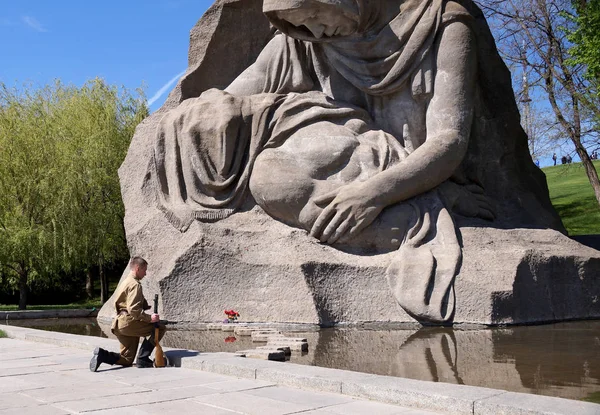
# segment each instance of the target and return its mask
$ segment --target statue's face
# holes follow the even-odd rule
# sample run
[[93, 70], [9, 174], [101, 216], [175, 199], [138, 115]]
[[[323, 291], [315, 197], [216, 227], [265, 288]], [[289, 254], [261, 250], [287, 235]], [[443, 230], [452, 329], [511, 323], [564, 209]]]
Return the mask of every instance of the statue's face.
[[357, 28], [357, 22], [348, 17], [340, 10], [334, 6], [316, 3], [306, 7], [288, 10], [278, 11], [277, 15], [280, 19], [284, 20], [297, 27], [305, 26], [315, 38], [338, 36], [347, 36], [355, 32]]

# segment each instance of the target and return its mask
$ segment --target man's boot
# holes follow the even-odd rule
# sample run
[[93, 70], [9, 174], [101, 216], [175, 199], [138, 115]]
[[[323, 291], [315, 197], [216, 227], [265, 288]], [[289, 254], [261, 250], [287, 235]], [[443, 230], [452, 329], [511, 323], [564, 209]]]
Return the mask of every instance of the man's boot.
[[150, 358], [150, 357], [153, 350], [155, 346], [149, 339], [144, 339], [140, 347], [138, 355], [136, 362], [136, 366], [139, 368], [147, 368], [155, 366]]
[[96, 372], [100, 364], [104, 363], [112, 365], [116, 364], [120, 357], [119, 353], [109, 352], [103, 348], [96, 347], [93, 353], [92, 359], [90, 361], [89, 367], [91, 372]]

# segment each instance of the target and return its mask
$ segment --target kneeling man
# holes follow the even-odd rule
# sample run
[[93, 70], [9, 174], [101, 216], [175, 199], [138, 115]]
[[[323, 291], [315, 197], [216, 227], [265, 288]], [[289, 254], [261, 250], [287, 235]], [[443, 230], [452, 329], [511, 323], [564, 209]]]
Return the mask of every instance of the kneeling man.
[[[130, 274], [118, 287], [115, 293], [115, 309], [117, 314], [111, 327], [112, 333], [116, 335], [120, 343], [120, 353], [110, 352], [99, 347], [94, 350], [94, 354], [90, 362], [90, 370], [94, 373], [103, 362], [112, 365], [132, 366], [135, 357], [140, 337], [145, 338], [140, 348], [136, 364], [137, 368], [153, 367], [150, 356], [155, 346], [154, 334], [156, 329], [154, 323], [159, 323], [159, 314], [149, 315], [143, 311], [151, 309], [143, 295], [141, 281], [146, 276], [147, 263], [142, 257], [134, 257], [130, 262]], [[164, 326], [159, 326], [159, 342], [165, 332]]]

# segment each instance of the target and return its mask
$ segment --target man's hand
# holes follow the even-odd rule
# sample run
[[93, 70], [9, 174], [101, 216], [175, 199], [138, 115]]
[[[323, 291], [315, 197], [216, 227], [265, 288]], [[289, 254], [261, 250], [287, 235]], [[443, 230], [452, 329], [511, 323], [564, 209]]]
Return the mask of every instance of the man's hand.
[[151, 322], [154, 323], [158, 323], [160, 321], [159, 314], [154, 313], [154, 314], [151, 315]]

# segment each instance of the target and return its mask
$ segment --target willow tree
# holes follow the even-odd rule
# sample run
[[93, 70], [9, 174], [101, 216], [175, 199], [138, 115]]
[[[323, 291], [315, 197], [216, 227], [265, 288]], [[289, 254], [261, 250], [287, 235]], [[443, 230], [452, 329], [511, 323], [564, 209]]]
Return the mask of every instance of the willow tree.
[[[121, 201], [117, 170], [124, 157], [136, 126], [148, 113], [142, 93], [133, 94], [109, 85], [97, 78], [79, 88], [58, 83], [42, 88], [27, 87], [10, 89], [0, 84], [0, 265], [20, 292], [19, 309], [25, 309], [27, 302], [28, 286], [35, 280], [51, 283], [56, 274], [103, 269], [106, 264], [128, 256], [122, 222], [124, 209]], [[106, 300], [107, 283], [101, 285]]]

